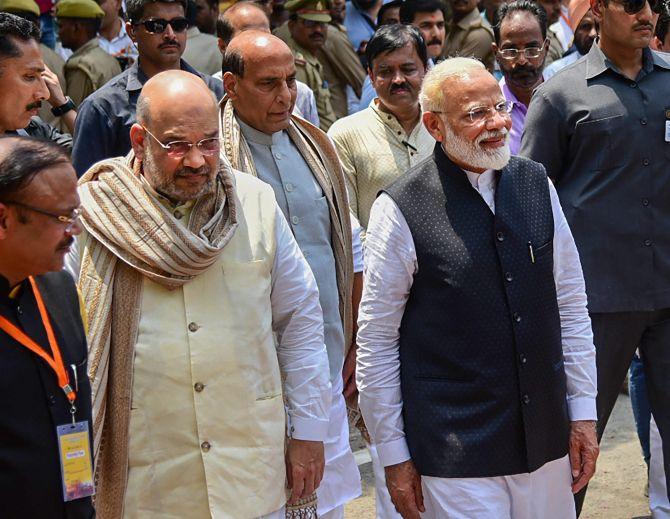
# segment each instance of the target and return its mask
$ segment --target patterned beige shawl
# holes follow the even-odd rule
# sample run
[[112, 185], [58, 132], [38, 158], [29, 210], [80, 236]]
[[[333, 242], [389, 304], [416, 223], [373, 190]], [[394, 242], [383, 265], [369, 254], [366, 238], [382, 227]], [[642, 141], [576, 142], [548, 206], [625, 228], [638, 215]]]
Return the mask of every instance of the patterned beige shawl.
[[[336, 266], [336, 273], [341, 316], [344, 330], [345, 346], [345, 356], [352, 341], [353, 328], [352, 323], [353, 259], [351, 237], [351, 224], [346, 187], [337, 152], [326, 134], [306, 121], [294, 115], [287, 130], [289, 136], [309, 166], [326, 197], [330, 211], [332, 243]], [[241, 131], [228, 97], [224, 96], [220, 104], [220, 128], [224, 153], [235, 169], [258, 176], [251, 151]]]
[[180, 287], [213, 265], [237, 228], [237, 209], [232, 170], [225, 160], [221, 162], [214, 192], [197, 200], [194, 204], [187, 231], [178, 224], [170, 212], [153, 196], [147, 193], [140, 177], [141, 163], [131, 151], [127, 157], [107, 160], [95, 165], [79, 181], [79, 192], [84, 210], [82, 221], [88, 233], [81, 246], [82, 251], [79, 284], [88, 311], [89, 329], [89, 375], [92, 382], [94, 447], [97, 492], [96, 501], [97, 517], [104, 519], [116, 519], [122, 516], [128, 464], [128, 433], [132, 392], [133, 351], [138, 329], [143, 275], [169, 289]]

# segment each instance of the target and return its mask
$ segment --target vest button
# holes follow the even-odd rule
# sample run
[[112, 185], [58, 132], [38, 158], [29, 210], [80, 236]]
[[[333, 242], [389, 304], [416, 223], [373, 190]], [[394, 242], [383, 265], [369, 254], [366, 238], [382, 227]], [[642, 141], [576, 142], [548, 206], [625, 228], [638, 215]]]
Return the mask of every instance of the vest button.
[[643, 198], [642, 201], [643, 206], [648, 206], [649, 204], [649, 199], [647, 198]]
[[49, 395], [48, 398], [48, 402], [50, 406], [54, 406], [56, 403], [56, 397], [53, 395]]
[[518, 323], [521, 322], [521, 316], [517, 313], [515, 312], [513, 315], [513, 317], [514, 321]]
[[527, 362], [527, 358], [524, 354], [520, 354], [519, 357], [520, 363], [522, 364], [526, 364]]
[[196, 392], [201, 392], [203, 391], [205, 386], [201, 382], [197, 382], [194, 384], [194, 388]]
[[292, 192], [294, 188], [293, 184], [291, 183], [286, 183], [285, 186], [285, 190], [288, 192]]
[[506, 281], [511, 282], [513, 279], [513, 277], [511, 273], [506, 271], [505, 276]]
[[209, 442], [205, 441], [201, 443], [201, 448], [203, 452], [207, 452], [211, 449], [211, 445]]
[[297, 216], [293, 216], [291, 219], [292, 224], [296, 225], [300, 222], [300, 218]]
[[194, 322], [192, 322], [188, 324], [188, 327], [189, 331], [194, 332], [198, 330], [199, 328], [198, 324]]
[[496, 234], [496, 239], [500, 242], [504, 241], [504, 234], [500, 231], [499, 230]]
[[525, 394], [522, 397], [522, 401], [525, 405], [529, 404], [530, 400], [530, 399], [529, 395]]
[[649, 160], [645, 158], [643, 161], [643, 165], [646, 166], [647, 166], [651, 163], [650, 162]]
[[23, 311], [21, 307], [22, 306], [17, 306], [16, 308], [16, 312], [19, 316], [23, 315]]
[[644, 245], [648, 247], [652, 245], [652, 241], [650, 239], [646, 239], [645, 241], [644, 239]]

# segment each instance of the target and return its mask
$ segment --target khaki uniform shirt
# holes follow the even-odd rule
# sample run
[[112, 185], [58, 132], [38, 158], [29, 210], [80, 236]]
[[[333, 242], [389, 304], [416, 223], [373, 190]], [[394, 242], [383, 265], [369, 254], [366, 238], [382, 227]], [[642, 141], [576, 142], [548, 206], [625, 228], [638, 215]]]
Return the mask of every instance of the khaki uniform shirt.
[[212, 75], [222, 70], [222, 56], [218, 47], [217, 38], [213, 35], [200, 32], [197, 27], [190, 27], [187, 32], [187, 38], [186, 47], [181, 58], [199, 72], [208, 75]]
[[323, 67], [324, 78], [328, 83], [331, 94], [331, 100], [336, 116], [340, 118], [348, 115], [347, 86], [351, 86], [356, 96], [360, 97], [366, 74], [357, 55], [352, 46], [346, 33], [333, 26], [329, 26], [327, 39], [322, 49], [317, 55]]
[[[330, 93], [333, 110], [337, 118], [348, 116], [347, 85], [352, 88], [357, 97], [360, 97], [366, 73], [348, 38], [347, 33], [330, 24], [326, 41], [316, 56], [323, 67], [323, 78], [327, 82]], [[274, 34], [288, 44], [291, 38], [287, 23], [275, 29]]]
[[377, 98], [370, 103], [369, 107], [355, 114], [335, 122], [328, 132], [338, 151], [347, 186], [351, 211], [359, 220], [363, 230], [367, 228], [371, 207], [380, 190], [387, 187], [416, 164], [431, 155], [436, 142], [420, 120], [409, 134], [406, 134], [396, 117], [379, 109]]
[[551, 29], [547, 29], [547, 37], [549, 40], [549, 47], [545, 61], [545, 67], [549, 65], [549, 64], [562, 58], [564, 52], [560, 41], [556, 33]]
[[323, 78], [323, 68], [317, 57], [305, 50], [297, 44], [290, 36], [287, 43], [294, 55], [296, 68], [296, 79], [306, 84], [313, 91], [315, 98], [320, 122], [320, 126], [323, 131], [327, 131], [336, 119], [331, 100], [331, 95], [329, 90], [327, 81]]
[[[40, 44], [40, 49], [44, 63], [58, 78], [61, 88], [65, 92], [66, 90], [66, 83], [64, 73], [65, 62], [55, 51], [43, 44]], [[55, 116], [51, 112], [51, 105], [47, 102], [43, 102], [38, 114], [41, 119], [60, 130], [65, 130], [64, 125], [60, 125], [60, 118]]]
[[74, 102], [78, 107], [84, 99], [101, 87], [111, 79], [122, 72], [118, 61], [105, 52], [100, 46], [97, 38], [93, 38], [72, 54], [65, 64], [64, 71], [67, 86], [66, 93]]
[[473, 57], [482, 61], [489, 71], [493, 73], [494, 67], [494, 56], [491, 46], [494, 40], [494, 36], [493, 31], [489, 23], [480, 16], [479, 12], [476, 8], [457, 23], [451, 22], [448, 29], [443, 56], [448, 57], [460, 56], [465, 57]]

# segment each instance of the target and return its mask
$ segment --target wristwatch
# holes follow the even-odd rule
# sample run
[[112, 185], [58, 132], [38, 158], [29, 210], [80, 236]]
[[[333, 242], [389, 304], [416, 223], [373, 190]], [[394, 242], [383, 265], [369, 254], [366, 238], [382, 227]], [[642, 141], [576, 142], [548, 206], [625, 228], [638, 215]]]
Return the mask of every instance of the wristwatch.
[[55, 117], [59, 117], [76, 108], [75, 104], [71, 98], [67, 95], [65, 103], [57, 107], [52, 107], [51, 112]]

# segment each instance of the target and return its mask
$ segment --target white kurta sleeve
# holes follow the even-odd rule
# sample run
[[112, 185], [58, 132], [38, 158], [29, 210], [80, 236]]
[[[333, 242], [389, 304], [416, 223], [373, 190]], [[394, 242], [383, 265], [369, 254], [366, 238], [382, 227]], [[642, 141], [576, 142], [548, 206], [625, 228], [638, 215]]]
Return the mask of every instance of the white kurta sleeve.
[[387, 194], [381, 194], [372, 206], [366, 238], [364, 285], [358, 323], [357, 380], [360, 408], [383, 467], [407, 461], [410, 457], [405, 438], [402, 411], [403, 406], [400, 383], [399, 328], [417, 267], [416, 253], [411, 233], [404, 217], [397, 206]]
[[328, 359], [324, 342], [323, 319], [316, 282], [311, 270], [297, 244], [279, 207], [276, 208], [276, 250], [272, 273], [271, 305], [273, 316], [273, 328], [277, 336], [277, 350], [279, 365], [284, 379], [284, 386], [291, 426], [291, 436], [301, 440], [324, 441], [327, 437], [331, 396]]
[[362, 229], [356, 217], [351, 212], [350, 214], [352, 237], [352, 247], [353, 259], [354, 273], [358, 273], [363, 272], [364, 267], [363, 262], [363, 250], [361, 236]]
[[596, 420], [597, 373], [595, 360], [596, 356], [590, 320], [587, 309], [587, 299], [584, 279], [577, 249], [574, 240], [560, 204], [558, 195], [550, 180], [549, 185], [554, 223], [554, 275], [561, 325], [562, 344], [567, 385], [568, 412], [571, 421], [582, 420]]

